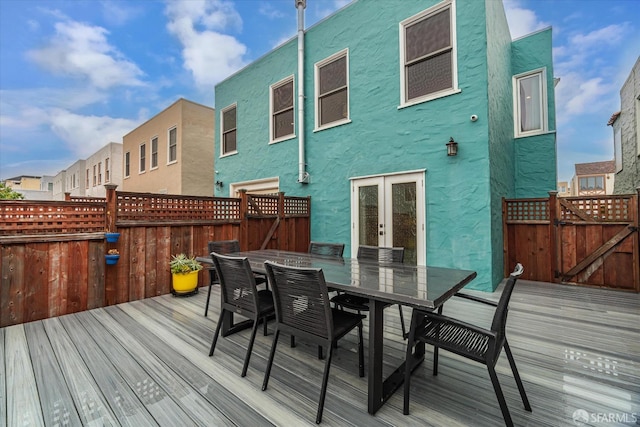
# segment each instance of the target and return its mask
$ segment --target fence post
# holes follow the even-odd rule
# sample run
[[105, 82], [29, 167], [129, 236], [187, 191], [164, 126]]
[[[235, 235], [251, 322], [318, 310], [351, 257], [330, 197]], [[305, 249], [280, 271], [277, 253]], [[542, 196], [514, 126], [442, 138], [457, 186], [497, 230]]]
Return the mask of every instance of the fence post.
[[247, 215], [248, 211], [248, 198], [246, 189], [239, 189], [238, 191], [240, 198], [240, 223], [238, 240], [240, 241], [241, 250], [252, 250], [248, 241], [248, 219]]
[[558, 243], [557, 232], [558, 228], [557, 223], [560, 219], [558, 216], [559, 214], [557, 197], [558, 193], [557, 191], [549, 191], [549, 225], [548, 229], [549, 237], [549, 247], [550, 245], [549, 255], [550, 277], [552, 282], [559, 283], [560, 279], [557, 273], [560, 271], [560, 267], [559, 263], [561, 262], [558, 257]]
[[63, 200], [67, 201], [70, 201], [71, 199], [71, 193], [69, 192], [65, 192], [64, 195], [65, 199]]
[[502, 197], [502, 202], [503, 240], [503, 270], [504, 277], [509, 277], [509, 241], [508, 237], [509, 235], [508, 231], [507, 216], [507, 203], [505, 197]]
[[116, 232], [117, 201], [116, 193], [115, 189], [117, 188], [117, 184], [105, 184], [104, 186], [106, 190], [106, 219], [105, 230], [108, 232]]
[[[285, 192], [278, 192], [278, 207], [279, 229], [276, 235], [277, 239], [277, 248], [283, 250], [290, 250], [289, 243], [288, 235], [286, 233], [287, 228], [285, 224]], [[287, 247], [283, 247], [283, 243]]]

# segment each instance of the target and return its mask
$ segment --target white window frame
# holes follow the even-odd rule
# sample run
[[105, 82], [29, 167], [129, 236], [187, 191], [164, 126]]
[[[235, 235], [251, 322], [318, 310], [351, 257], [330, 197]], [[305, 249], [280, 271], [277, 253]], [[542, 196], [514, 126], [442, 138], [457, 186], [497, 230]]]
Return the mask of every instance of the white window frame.
[[[546, 68], [541, 68], [530, 71], [513, 76], [514, 130], [514, 135], [516, 138], [542, 134], [548, 132], [548, 111], [547, 88], [547, 81]], [[528, 131], [520, 131], [521, 115], [521, 109], [519, 84], [521, 80], [531, 77], [536, 75], [540, 78], [540, 95], [541, 103], [540, 107], [541, 123], [541, 128]]]
[[[158, 136], [155, 136], [151, 138], [150, 143], [150, 170], [152, 170], [157, 169], [159, 164], [158, 157], [158, 148], [159, 140]], [[154, 150], [154, 140], [155, 142], [155, 153]]]
[[[457, 57], [456, 13], [456, 4], [455, 0], [445, 0], [399, 23], [400, 82], [400, 104], [398, 108], [402, 108], [418, 104], [462, 92], [458, 86]], [[441, 12], [448, 7], [450, 10], [450, 33], [451, 47], [452, 67], [451, 71], [452, 75], [452, 87], [428, 94], [414, 99], [408, 100], [406, 95], [407, 91], [406, 70], [406, 49], [405, 28]]]
[[139, 158], [138, 156], [139, 163], [139, 174], [144, 174], [146, 171], [146, 142], [144, 142], [139, 145]]
[[[314, 76], [315, 84], [314, 93], [315, 117], [314, 132], [338, 126], [349, 123], [351, 123], [350, 112], [350, 90], [349, 67], [349, 52], [348, 48], [340, 51], [316, 63], [314, 69]], [[346, 100], [347, 114], [345, 118], [324, 124], [320, 124], [320, 104], [319, 69], [344, 57], [346, 58], [345, 64], [346, 82]]]
[[124, 176], [125, 178], [129, 178], [130, 176], [130, 153], [131, 152], [127, 151], [124, 156]]
[[105, 183], [109, 183], [110, 181], [111, 176], [110, 175], [110, 158], [108, 157], [106, 158], [105, 159]]
[[[238, 136], [238, 116], [237, 103], [233, 103], [220, 111], [220, 157], [225, 157], [231, 155], [237, 154]], [[226, 112], [234, 108], [236, 112], [236, 127], [234, 128], [236, 133], [236, 148], [234, 151], [224, 152], [224, 133], [225, 135], [224, 122], [223, 118], [225, 112]]]
[[[296, 96], [295, 80], [293, 75], [291, 75], [270, 86], [269, 97], [270, 108], [269, 129], [269, 143], [275, 143], [294, 138], [296, 137], [296, 118], [295, 111], [296, 104], [295, 100]], [[293, 132], [278, 138], [275, 138], [274, 116], [279, 112], [274, 111], [273, 98], [274, 89], [275, 90], [291, 82], [293, 89], [292, 103], [293, 119]], [[237, 124], [237, 108], [236, 110], [236, 126]], [[236, 137], [237, 135], [237, 129], [236, 131]]]
[[[177, 126], [171, 126], [167, 131], [167, 165], [177, 163], [178, 159], [178, 137]], [[175, 159], [171, 159], [171, 138], [170, 136], [172, 131], [174, 131], [174, 129], [176, 134], [175, 149]]]

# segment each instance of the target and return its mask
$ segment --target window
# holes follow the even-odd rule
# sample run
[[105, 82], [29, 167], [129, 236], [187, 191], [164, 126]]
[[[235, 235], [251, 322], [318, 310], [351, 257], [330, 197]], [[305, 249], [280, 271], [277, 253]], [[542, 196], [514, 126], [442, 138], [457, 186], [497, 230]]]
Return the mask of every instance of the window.
[[151, 164], [150, 169], [154, 169], [158, 167], [158, 139], [159, 138], [155, 137], [151, 140]]
[[98, 185], [101, 185], [102, 183], [102, 162], [99, 162], [98, 165]]
[[580, 191], [589, 191], [604, 190], [604, 176], [590, 176], [588, 177], [579, 177], [579, 185]]
[[547, 111], [546, 88], [546, 71], [543, 69], [528, 73], [514, 76], [514, 107], [515, 133], [516, 137], [539, 134], [547, 131]]
[[140, 152], [139, 159], [139, 173], [143, 173], [145, 172], [146, 162], [146, 144], [141, 144], [139, 148]]
[[621, 129], [619, 128], [614, 130], [614, 147], [615, 169], [616, 173], [620, 172], [623, 168], [622, 159], [622, 146]]
[[130, 152], [126, 152], [125, 154], [124, 161], [124, 175], [125, 177], [129, 177], [130, 175]]
[[401, 105], [410, 105], [457, 92], [457, 68], [456, 61], [454, 12], [452, 2], [448, 0], [424, 11], [400, 23], [400, 63], [402, 67], [401, 74]]
[[286, 79], [271, 86], [270, 97], [271, 118], [270, 129], [271, 130], [270, 139], [272, 142], [280, 140], [294, 135], [294, 83], [293, 76]]
[[344, 50], [316, 64], [315, 69], [316, 116], [316, 121], [315, 126], [317, 130], [328, 125], [335, 125], [345, 123], [349, 121], [348, 66], [348, 51]]
[[222, 129], [221, 144], [222, 155], [231, 154], [237, 152], [236, 117], [236, 105], [234, 105], [229, 107], [221, 112]]
[[94, 188], [97, 184], [97, 166], [95, 165], [93, 165], [93, 186]]
[[111, 182], [110, 181], [110, 175], [109, 162], [109, 158], [106, 158], [105, 161], [105, 183]]
[[88, 189], [89, 187], [90, 179], [89, 177], [90, 173], [89, 169], [86, 169], [86, 177], [85, 188]]
[[169, 130], [168, 143], [168, 163], [172, 163], [177, 161], [177, 129], [175, 127]]

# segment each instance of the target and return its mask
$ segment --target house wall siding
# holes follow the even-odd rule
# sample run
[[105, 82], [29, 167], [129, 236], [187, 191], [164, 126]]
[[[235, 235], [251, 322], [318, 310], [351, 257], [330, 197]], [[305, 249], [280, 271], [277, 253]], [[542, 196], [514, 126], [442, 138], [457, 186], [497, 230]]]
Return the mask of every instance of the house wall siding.
[[640, 144], [637, 125], [638, 106], [637, 98], [640, 96], [640, 57], [636, 62], [628, 78], [620, 91], [621, 111], [620, 115], [614, 124], [614, 132], [617, 126], [621, 128], [622, 146], [622, 155], [623, 169], [615, 175], [614, 194], [628, 194], [635, 193], [637, 188], [640, 187], [640, 161], [639, 161], [637, 144]]

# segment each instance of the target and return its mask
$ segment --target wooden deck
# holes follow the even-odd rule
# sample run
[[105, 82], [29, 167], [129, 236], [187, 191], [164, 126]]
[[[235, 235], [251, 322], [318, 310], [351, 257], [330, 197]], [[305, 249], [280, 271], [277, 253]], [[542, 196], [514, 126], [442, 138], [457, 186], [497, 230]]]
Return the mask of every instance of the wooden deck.
[[[267, 392], [260, 389], [272, 336], [258, 335], [247, 377], [239, 377], [249, 330], [220, 340], [213, 358], [207, 355], [218, 314], [219, 291], [216, 286], [208, 318], [203, 317], [206, 288], [191, 298], [178, 298], [168, 295], [0, 329], [0, 426], [80, 425], [183, 426], [190, 425], [287, 426], [314, 425], [323, 362], [316, 358], [316, 348], [299, 341], [297, 348], [289, 348], [287, 336], [281, 340]], [[580, 410], [589, 417], [586, 425], [635, 425], [640, 418], [640, 294], [519, 281], [512, 298], [508, 330], [510, 343], [534, 412], [524, 412], [504, 354], [498, 365], [498, 374], [516, 426], [575, 426], [573, 416]], [[334, 359], [322, 425], [391, 426], [405, 425], [462, 426], [496, 426], [504, 423], [485, 367], [442, 351], [438, 377], [431, 376], [431, 349], [412, 379], [411, 416], [402, 415], [402, 394], [400, 389], [374, 417], [366, 411], [366, 379], [358, 378], [355, 334], [342, 341]], [[404, 342], [398, 338], [398, 310], [387, 310], [386, 370], [403, 358]], [[445, 313], [486, 324], [492, 312], [484, 306], [455, 298], [445, 305]], [[483, 296], [498, 299], [498, 293]]]

